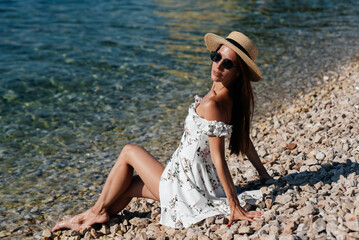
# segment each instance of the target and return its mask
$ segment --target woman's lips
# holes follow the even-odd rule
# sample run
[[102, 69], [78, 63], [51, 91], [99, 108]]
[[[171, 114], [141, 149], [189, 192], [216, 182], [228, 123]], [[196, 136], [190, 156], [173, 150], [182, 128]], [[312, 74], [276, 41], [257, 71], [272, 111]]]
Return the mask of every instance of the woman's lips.
[[214, 70], [212, 72], [215, 77], [221, 77], [221, 74], [218, 72]]

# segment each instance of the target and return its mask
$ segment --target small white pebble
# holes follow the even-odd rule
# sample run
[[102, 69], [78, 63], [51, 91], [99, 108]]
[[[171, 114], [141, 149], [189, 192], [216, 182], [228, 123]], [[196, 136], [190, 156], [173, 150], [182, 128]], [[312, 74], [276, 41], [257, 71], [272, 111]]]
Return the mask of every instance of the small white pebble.
[[325, 154], [322, 152], [320, 152], [316, 154], [315, 157], [317, 160], [323, 160], [325, 158]]

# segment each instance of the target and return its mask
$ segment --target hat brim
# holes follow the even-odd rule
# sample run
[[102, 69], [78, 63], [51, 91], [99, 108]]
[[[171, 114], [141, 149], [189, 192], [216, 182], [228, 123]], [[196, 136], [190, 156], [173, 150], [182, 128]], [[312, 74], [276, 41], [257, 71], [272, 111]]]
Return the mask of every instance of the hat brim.
[[228, 41], [224, 38], [218, 35], [211, 33], [207, 33], [204, 38], [205, 43], [209, 51], [216, 51], [221, 45], [225, 45], [229, 47], [236, 52], [239, 56], [246, 64], [249, 68], [252, 74], [251, 75], [250, 80], [256, 82], [258, 82], [261, 78], [261, 73], [257, 65], [241, 50], [235, 46], [235, 45]]

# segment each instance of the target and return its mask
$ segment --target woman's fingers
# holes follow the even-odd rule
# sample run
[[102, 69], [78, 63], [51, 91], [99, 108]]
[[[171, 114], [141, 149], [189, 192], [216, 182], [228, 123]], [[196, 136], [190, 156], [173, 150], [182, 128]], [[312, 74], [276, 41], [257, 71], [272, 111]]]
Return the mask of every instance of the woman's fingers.
[[227, 226], [231, 226], [232, 222], [233, 223], [234, 214], [231, 210], [230, 218], [229, 216], [229, 221], [227, 225]]
[[247, 216], [242, 220], [247, 220], [251, 222], [253, 222], [255, 220], [251, 217]]
[[252, 219], [254, 218], [245, 215], [241, 216], [240, 216], [234, 220], [247, 220], [251, 222], [255, 221]]
[[251, 218], [260, 218], [262, 215], [262, 213], [255, 211], [250, 211], [246, 213], [246, 217], [247, 216]]
[[251, 222], [255, 221], [254, 220], [254, 218], [260, 218], [262, 215], [262, 213], [255, 211], [250, 211], [246, 212], [245, 210], [240, 207], [235, 207], [237, 208], [231, 209], [231, 210], [229, 218], [229, 222], [228, 222], [227, 226], [231, 226], [234, 221], [239, 220], [247, 220]]
[[234, 216], [234, 213], [231, 213], [227, 226], [231, 226], [232, 222], [238, 220], [247, 220], [251, 222], [255, 221], [254, 220], [254, 218], [259, 218], [263, 215], [259, 212], [255, 211], [251, 211], [247, 212], [243, 213], [245, 214], [241, 214]]

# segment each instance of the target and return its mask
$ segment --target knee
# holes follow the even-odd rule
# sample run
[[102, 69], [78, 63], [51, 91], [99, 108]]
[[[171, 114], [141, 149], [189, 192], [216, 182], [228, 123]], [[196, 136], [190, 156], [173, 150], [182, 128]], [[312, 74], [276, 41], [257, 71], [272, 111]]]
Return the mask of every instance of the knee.
[[136, 149], [141, 148], [137, 145], [133, 144], [128, 144], [124, 146], [121, 152], [122, 153], [126, 154], [130, 154], [134, 151], [136, 151]]
[[130, 159], [131, 154], [139, 148], [139, 146], [132, 144], [128, 144], [124, 146], [118, 158], [118, 161], [128, 161], [126, 160]]

